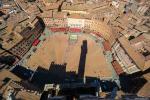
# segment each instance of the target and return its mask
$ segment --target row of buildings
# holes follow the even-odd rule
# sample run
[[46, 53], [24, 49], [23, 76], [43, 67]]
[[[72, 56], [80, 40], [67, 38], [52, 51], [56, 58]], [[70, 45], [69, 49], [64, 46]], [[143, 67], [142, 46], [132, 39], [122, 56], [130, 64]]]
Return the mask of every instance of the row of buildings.
[[[78, 32], [93, 33], [98, 36], [102, 36], [105, 40], [103, 44], [105, 51], [110, 51], [113, 57], [112, 64], [117, 74], [119, 75], [123, 73], [129, 74], [133, 74], [138, 72], [147, 73], [143, 75], [148, 82], [146, 84], [138, 93], [143, 96], [150, 95], [143, 90], [149, 89], [149, 81], [150, 73], [149, 75], [150, 62], [150, 28], [149, 13], [150, 9], [149, 4], [150, 4], [149, 0], [142, 0], [139, 2], [136, 0], [65, 0], [37, 0], [33, 3], [25, 2], [22, 0], [8, 1], [2, 0], [5, 1], [0, 9], [0, 42], [3, 48], [0, 51], [0, 55], [14, 55], [21, 59], [25, 55], [32, 45], [36, 39], [40, 36], [44, 29], [45, 25], [53, 31], [67, 31], [71, 29], [71, 32]], [[22, 79], [17, 77], [9, 71], [4, 70], [0, 74], [0, 82], [0, 92], [6, 97], [12, 97], [12, 92], [8, 91], [13, 89], [18, 91], [15, 94], [17, 98], [24, 98], [29, 99], [36, 100], [40, 97], [36, 91], [31, 91], [26, 89], [18, 83], [22, 83]], [[44, 24], [41, 19], [41, 17], [44, 21]], [[40, 16], [40, 18], [35, 16]]]
[[[4, 3], [9, 1], [2, 2], [2, 5], [0, 9], [1, 13], [0, 19], [1, 17], [0, 24], [0, 42], [1, 46], [0, 55], [3, 56], [11, 56], [11, 55], [16, 57], [16, 61], [20, 60], [26, 53], [30, 48], [31, 47], [33, 42], [39, 37], [44, 30], [45, 25], [43, 21], [40, 17], [37, 17], [37, 16], [40, 12], [40, 11], [37, 6], [35, 6], [27, 2], [23, 1], [22, 4], [20, 0], [15, 0], [17, 1], [12, 1], [8, 3]], [[32, 16], [30, 15], [31, 13], [32, 15]]]
[[[61, 12], [57, 12], [50, 10], [45, 11], [47, 12], [46, 16], [43, 16], [44, 21], [48, 27], [61, 28], [67, 27], [68, 28], [78, 28], [82, 30], [82, 32], [95, 32], [106, 40], [107, 40], [111, 49], [110, 51], [112, 52], [113, 60], [112, 64], [114, 68], [118, 74], [124, 73], [129, 74], [134, 74], [138, 72], [144, 73], [149, 71], [150, 65], [150, 60], [149, 55], [150, 57], [149, 40], [150, 42], [149, 34], [150, 30], [149, 13], [150, 9], [149, 4], [150, 2], [147, 0], [140, 1], [134, 0], [130, 1], [128, 0], [124, 1], [118, 0], [104, 0], [106, 1], [101, 0], [95, 1], [97, 0], [82, 1], [72, 0], [75, 2], [66, 2], [62, 4], [61, 8]], [[108, 27], [106, 31], [101, 32], [101, 26]], [[149, 74], [145, 74], [144, 76], [148, 81], [149, 79]]]
[[[148, 44], [149, 39], [148, 37], [149, 27], [148, 22], [149, 24], [148, 18], [150, 17], [137, 14], [139, 10], [137, 10], [136, 16], [134, 13], [136, 12], [130, 12], [135, 9], [131, 7], [131, 11], [126, 14], [122, 13], [119, 12], [120, 8], [117, 12], [115, 7], [126, 6], [126, 5], [131, 2], [117, 2], [118, 6], [115, 5], [114, 0], [111, 5], [110, 1], [106, 3], [111, 6], [104, 7], [103, 2], [98, 9], [90, 8], [85, 12], [90, 12], [89, 9], [93, 9], [93, 10], [92, 14], [85, 14], [78, 12], [69, 13], [71, 12], [70, 11], [75, 11], [77, 10], [72, 7], [79, 8], [75, 6], [82, 6], [81, 8], [85, 9], [84, 5], [88, 6], [91, 4], [85, 4], [87, 3], [81, 4], [74, 4], [72, 3], [71, 7], [67, 7], [69, 3], [65, 2], [62, 7], [62, 11], [63, 12], [57, 13], [56, 12], [50, 10], [46, 11], [46, 15], [43, 14], [43, 18], [45, 23], [48, 27], [61, 28], [73, 28], [82, 29], [82, 31], [86, 31], [88, 30], [91, 32], [99, 32], [99, 34], [105, 39], [109, 41], [112, 47], [112, 51], [114, 58], [118, 61], [125, 73], [131, 74], [142, 70], [143, 71], [149, 68], [149, 55], [146, 56], [141, 53], [145, 53], [149, 54]], [[140, 5], [139, 9], [146, 6], [147, 4]], [[131, 50], [135, 54], [130, 54]], [[148, 10], [143, 10], [146, 12], [145, 13], [149, 10], [146, 8], [144, 8]], [[104, 26], [104, 31], [100, 32], [101, 31]], [[131, 38], [135, 38], [130, 41], [130, 37]], [[108, 13], [107, 10], [112, 10]], [[82, 9], [78, 10], [82, 12]], [[131, 42], [133, 41], [138, 41], [136, 42]], [[65, 10], [64, 12], [63, 10], [64, 8]], [[105, 28], [108, 27], [107, 30]], [[102, 18], [97, 18], [100, 17]], [[141, 50], [144, 49], [146, 50]], [[138, 61], [136, 60], [139, 59]]]

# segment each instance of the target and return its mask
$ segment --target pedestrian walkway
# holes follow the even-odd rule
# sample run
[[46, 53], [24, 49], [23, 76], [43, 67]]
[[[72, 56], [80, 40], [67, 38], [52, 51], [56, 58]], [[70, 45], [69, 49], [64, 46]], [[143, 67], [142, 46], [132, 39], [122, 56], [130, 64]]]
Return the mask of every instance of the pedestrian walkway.
[[116, 72], [114, 68], [113, 67], [111, 62], [113, 61], [112, 53], [110, 51], [106, 51], [106, 55], [105, 56], [109, 65], [109, 67], [112, 73], [112, 77], [113, 81], [115, 81], [120, 88], [120, 86], [119, 77]]
[[22, 58], [17, 64], [12, 67], [11, 67], [10, 71], [14, 69], [16, 66], [17, 65], [21, 65], [25, 67], [29, 67], [30, 66], [26, 66], [27, 58], [30, 54], [31, 56], [35, 53], [32, 51], [36, 48], [37, 50], [39, 46], [40, 47], [41, 46], [44, 39], [46, 39], [47, 36], [48, 38], [48, 36], [53, 34], [49, 29], [45, 28], [44, 32], [42, 32], [46, 34], [41, 34], [41, 37], [40, 35], [39, 40], [41, 40], [39, 44], [35, 47], [36, 46], [32, 46], [30, 49]]
[[[118, 85], [119, 86], [120, 86], [119, 77], [113, 67], [111, 61], [112, 63], [113, 59], [111, 51], [105, 51], [105, 54], [104, 54], [106, 58], [108, 64], [111, 72], [112, 72], [112, 80], [116, 82]], [[104, 51], [104, 48], [103, 43], [104, 39], [100, 37], [95, 36], [97, 35], [89, 34], [90, 37], [96, 41], [97, 41], [97, 42], [101, 49], [102, 47], [103, 49]]]
[[[18, 65], [22, 65], [23, 66], [28, 67], [30, 66], [26, 66], [27, 58], [28, 56], [32, 56], [34, 54], [33, 50], [36, 48], [37, 49], [43, 44], [44, 40], [45, 39], [51, 35], [56, 34], [63, 34], [65, 33], [55, 32], [56, 33], [51, 32], [48, 28], [45, 28], [44, 33], [45, 34], [42, 34], [39, 38], [40, 41], [38, 45], [36, 46], [31, 47], [30, 49], [25, 55], [18, 63]], [[104, 54], [106, 58], [107, 62], [109, 66], [107, 67], [109, 67], [112, 74], [112, 78], [109, 78], [113, 80], [111, 81], [116, 81], [118, 85], [120, 85], [119, 80], [118, 81], [119, 77], [113, 67], [111, 61], [112, 63], [113, 59], [111, 51], [104, 51], [105, 54]], [[98, 46], [104, 50], [104, 48], [103, 43], [104, 39], [95, 35], [91, 34], [87, 34], [88, 36], [94, 40], [96, 41], [94, 42], [96, 42]], [[69, 54], [70, 50], [72, 50], [73, 45], [68, 45], [68, 46], [65, 51], [64, 54], [63, 58], [61, 58], [65, 61], [63, 62], [66, 62], [66, 60]], [[55, 57], [55, 52], [51, 51], [50, 54], [51, 55], [53, 55], [54, 59], [53, 58], [54, 62], [56, 58]]]

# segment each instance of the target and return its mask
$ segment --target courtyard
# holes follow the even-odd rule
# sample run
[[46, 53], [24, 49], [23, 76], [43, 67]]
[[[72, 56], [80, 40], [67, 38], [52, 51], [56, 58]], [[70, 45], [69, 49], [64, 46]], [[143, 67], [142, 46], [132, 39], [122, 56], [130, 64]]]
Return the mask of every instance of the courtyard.
[[30, 69], [36, 70], [35, 69], [40, 66], [46, 69], [49, 69], [51, 62], [55, 62], [57, 64], [62, 64], [66, 63], [66, 72], [73, 72], [78, 73], [79, 67], [81, 61], [79, 60], [82, 60], [80, 54], [81, 56], [81, 46], [83, 45], [83, 41], [87, 40], [87, 52], [85, 58], [85, 65], [82, 67], [86, 67], [84, 69], [84, 76], [94, 77], [107, 78], [112, 76], [112, 73], [109, 67], [110, 64], [109, 63], [105, 57], [105, 56], [103, 53], [103, 48], [101, 48], [99, 44], [88, 34], [78, 34], [77, 39], [74, 43], [70, 43], [69, 38], [69, 34], [58, 33], [48, 36], [45, 41], [42, 41], [42, 45], [39, 46], [35, 53], [32, 54], [30, 58], [28, 58], [26, 65], [30, 67]]

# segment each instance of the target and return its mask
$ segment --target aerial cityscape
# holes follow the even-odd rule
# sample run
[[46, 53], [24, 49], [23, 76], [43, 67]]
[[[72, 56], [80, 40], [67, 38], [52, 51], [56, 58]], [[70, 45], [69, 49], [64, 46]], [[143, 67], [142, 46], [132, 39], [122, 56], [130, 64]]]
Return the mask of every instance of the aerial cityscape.
[[0, 0], [0, 100], [150, 100], [150, 0]]

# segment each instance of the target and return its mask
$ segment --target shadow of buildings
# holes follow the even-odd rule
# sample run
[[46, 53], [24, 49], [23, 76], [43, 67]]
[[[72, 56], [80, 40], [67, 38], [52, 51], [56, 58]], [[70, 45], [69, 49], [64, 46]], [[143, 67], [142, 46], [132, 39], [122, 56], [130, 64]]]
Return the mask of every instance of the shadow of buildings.
[[38, 67], [31, 80], [31, 83], [36, 85], [41, 89], [43, 89], [45, 84], [61, 84], [66, 82], [70, 82], [70, 80], [74, 80], [76, 77], [76, 73], [74, 72], [66, 72], [66, 66], [67, 64], [65, 63], [61, 65], [62, 64], [55, 64], [55, 62], [52, 62], [50, 66], [49, 70], [45, 69], [41, 67]]
[[33, 73], [33, 71], [22, 66], [18, 65], [11, 71], [11, 72], [20, 78], [24, 80], [29, 80]]
[[132, 76], [132, 74], [130, 75], [123, 74], [119, 76], [120, 84], [121, 86], [121, 90], [125, 92], [126, 93], [130, 93], [135, 94], [146, 84], [147, 80], [142, 76], [133, 74]]
[[87, 49], [88, 49], [87, 46], [87, 40], [83, 40], [83, 43], [81, 47], [80, 61], [79, 62], [78, 73], [74, 72], [76, 71], [70, 72], [71, 71], [67, 72], [66, 69], [66, 67], [67, 63], [61, 64], [55, 64], [55, 62], [51, 62], [49, 69], [47, 70], [41, 67], [38, 67], [32, 78], [31, 82], [37, 84], [38, 82], [38, 86], [41, 88], [43, 88], [43, 87], [46, 83], [53, 84], [71, 83], [77, 81], [82, 81], [84, 76], [85, 68], [86, 59]]
[[12, 56], [0, 56], [0, 64], [5, 64], [10, 66], [14, 64], [13, 63], [16, 61], [16, 57]]
[[147, 82], [147, 80], [142, 76], [147, 74], [150, 73], [150, 68], [144, 71], [137, 72], [129, 75], [125, 74], [125, 73], [120, 75], [119, 78], [122, 91], [124, 91], [126, 93], [131, 93], [136, 94]]
[[0, 45], [0, 49], [4, 50], [4, 51], [12, 56], [16, 57], [16, 58], [20, 59], [20, 57], [19, 56], [12, 53], [11, 51], [4, 48], [3, 47], [1, 43]]
[[[30, 76], [30, 79], [29, 77], [28, 78], [20, 76], [21, 77], [29, 81], [27, 82], [29, 83], [24, 82], [25, 85], [23, 86], [32, 86], [36, 87], [38, 91], [43, 92], [43, 94], [41, 98], [47, 98], [47, 95], [55, 96], [59, 95], [60, 96], [64, 96], [64, 94], [67, 98], [67, 100], [71, 100], [74, 98], [72, 97], [79, 98], [80, 95], [92, 95], [96, 96], [100, 89], [101, 87], [101, 91], [110, 92], [112, 91], [114, 87], [117, 87], [117, 85], [113, 82], [101, 80], [99, 78], [95, 77], [93, 77], [85, 76], [85, 72], [86, 56], [88, 49], [87, 44], [87, 40], [83, 40], [83, 42], [81, 46], [81, 51], [79, 65], [78, 69], [78, 73], [74, 72], [76, 71], [71, 72], [66, 70], [67, 63], [61, 64], [56, 64], [55, 62], [51, 62], [49, 69], [45, 69], [45, 68], [39, 66], [36, 70], [32, 75], [27, 74], [27, 76], [31, 75]], [[15, 73], [17, 76], [22, 75], [24, 76], [23, 72], [21, 72], [25, 69], [16, 68]], [[47, 85], [51, 86], [51, 88], [47, 90], [45, 90], [45, 85]], [[43, 100], [47, 100], [45, 99], [40, 99]], [[18, 71], [21, 70], [23, 70], [22, 71]], [[30, 89], [32, 89], [31, 87]], [[86, 81], [83, 81], [84, 80]]]
[[81, 51], [79, 63], [78, 74], [79, 79], [80, 78], [84, 78], [85, 67], [86, 59], [87, 50], [88, 50], [87, 44], [87, 40], [83, 40], [83, 43], [81, 47]]

